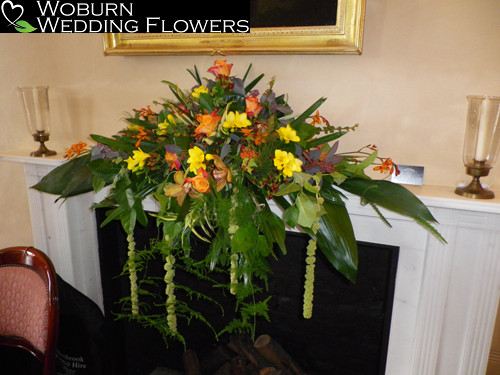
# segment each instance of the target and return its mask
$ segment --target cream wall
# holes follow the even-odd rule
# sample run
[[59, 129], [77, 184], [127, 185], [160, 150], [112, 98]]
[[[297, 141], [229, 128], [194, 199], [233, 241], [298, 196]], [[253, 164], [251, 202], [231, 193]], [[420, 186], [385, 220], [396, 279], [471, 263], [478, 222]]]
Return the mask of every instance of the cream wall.
[[[233, 73], [242, 75], [250, 62], [254, 65], [253, 76], [264, 73], [268, 79], [276, 75], [275, 90], [289, 94], [289, 102], [298, 114], [319, 97], [329, 98], [320, 110], [334, 125], [360, 124], [359, 129], [340, 140], [342, 151], [354, 150], [367, 144], [376, 144], [383, 156], [391, 156], [397, 163], [425, 166], [424, 184], [452, 186], [469, 178], [465, 176], [461, 157], [465, 126], [466, 94], [500, 95], [500, 1], [432, 0], [405, 1], [397, 0], [367, 0], [364, 47], [362, 56], [327, 55], [323, 56], [227, 56], [228, 61], [235, 64]], [[178, 82], [184, 88], [190, 87], [194, 83], [185, 69], [197, 65], [202, 71], [211, 66], [215, 58], [211, 56], [160, 56], [140, 57], [122, 56], [104, 57], [102, 47], [102, 36], [97, 34], [0, 34], [0, 150], [35, 147], [25, 126], [15, 88], [21, 85], [47, 85], [51, 86], [52, 136], [48, 146], [59, 151], [93, 133], [111, 135], [122, 127], [121, 118], [126, 111], [144, 106], [170, 93], [160, 80], [166, 79]], [[0, 162], [0, 247], [32, 243], [32, 239], [22, 165]], [[485, 182], [500, 192], [500, 162]]]

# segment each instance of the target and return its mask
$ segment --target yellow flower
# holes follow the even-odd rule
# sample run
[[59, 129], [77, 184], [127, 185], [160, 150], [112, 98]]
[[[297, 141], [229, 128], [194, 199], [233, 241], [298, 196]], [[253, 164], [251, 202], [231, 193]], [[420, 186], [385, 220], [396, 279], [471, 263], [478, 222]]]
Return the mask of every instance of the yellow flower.
[[294, 171], [295, 172], [301, 172], [302, 170], [301, 168], [302, 162], [300, 159], [294, 158], [291, 160], [283, 166], [283, 174], [287, 177], [292, 177]]
[[130, 171], [135, 172], [144, 168], [146, 161], [150, 156], [150, 154], [144, 152], [140, 149], [133, 151], [133, 155], [124, 161], [127, 162], [127, 169], [132, 170]]
[[168, 126], [173, 124], [175, 125], [176, 123], [175, 118], [171, 115], [173, 114], [169, 114], [165, 120], [161, 123], [158, 124], [158, 128], [157, 133], [159, 135], [166, 135], [168, 132]]
[[291, 142], [290, 141], [294, 142], [298, 142], [300, 141], [300, 137], [298, 137], [296, 131], [290, 127], [290, 125], [285, 126], [287, 127], [282, 127], [277, 130], [278, 133], [281, 139], [282, 139], [287, 143]]
[[274, 166], [279, 170], [287, 177], [292, 177], [293, 172], [301, 172], [301, 168], [302, 162], [299, 158], [295, 158], [293, 154], [289, 152], [276, 149], [275, 151]]
[[196, 173], [198, 169], [204, 167], [204, 163], [205, 157], [204, 152], [198, 147], [196, 146], [188, 150], [189, 157], [187, 161], [190, 165], [188, 170]]
[[235, 130], [235, 129], [247, 127], [251, 125], [251, 121], [247, 119], [247, 114], [245, 113], [241, 113], [241, 114], [237, 111], [234, 112], [232, 111], [227, 114], [226, 121], [221, 125], [225, 128], [231, 130]]
[[191, 95], [195, 98], [197, 99], [199, 98], [201, 93], [208, 93], [208, 89], [201, 85], [200, 86], [194, 89]]
[[275, 166], [278, 170], [282, 170], [283, 169], [283, 165], [287, 162], [288, 158], [288, 153], [285, 151], [281, 151], [283, 150], [276, 149], [275, 152], [274, 164]]

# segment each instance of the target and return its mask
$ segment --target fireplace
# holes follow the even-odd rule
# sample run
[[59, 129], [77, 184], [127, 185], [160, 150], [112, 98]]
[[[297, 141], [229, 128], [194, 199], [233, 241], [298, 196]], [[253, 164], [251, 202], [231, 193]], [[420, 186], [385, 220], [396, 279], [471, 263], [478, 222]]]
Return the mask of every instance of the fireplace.
[[[455, 195], [453, 186], [408, 186], [429, 208], [440, 224], [438, 228], [449, 244], [442, 244], [425, 230], [407, 218], [383, 211], [393, 227], [388, 229], [371, 207], [361, 205], [359, 198], [346, 193], [346, 203], [358, 241], [380, 243], [398, 247], [399, 255], [385, 375], [434, 375], [438, 374], [483, 375], [486, 369], [500, 293], [500, 197], [487, 201], [466, 199]], [[0, 151], [0, 160], [24, 164], [28, 199], [35, 246], [46, 251], [52, 259], [59, 274], [73, 286], [103, 307], [95, 214], [88, 209], [93, 202], [98, 202], [105, 197], [106, 191], [70, 198], [63, 204], [54, 204], [55, 196], [38, 192], [30, 188], [52, 169], [64, 162], [63, 157], [31, 158], [26, 150]], [[147, 210], [156, 209], [151, 202], [144, 202]]]
[[[384, 375], [385, 371], [397, 266], [399, 251], [398, 247], [362, 242], [358, 242], [359, 256], [359, 268], [357, 281], [354, 285], [337, 272], [320, 253], [317, 257], [313, 319], [302, 319], [302, 300], [305, 251], [309, 236], [294, 232], [289, 232], [286, 239], [287, 255], [280, 256], [278, 261], [270, 261], [273, 274], [269, 281], [269, 291], [272, 298], [269, 303], [271, 323], [261, 319], [257, 324], [256, 336], [267, 333], [283, 347], [308, 375], [329, 375], [335, 373], [347, 375]], [[177, 343], [169, 343], [168, 350], [157, 332], [150, 328], [146, 329], [131, 323], [127, 320], [117, 321], [113, 319], [113, 313], [119, 311], [118, 300], [129, 293], [128, 277], [117, 278], [126, 259], [126, 237], [118, 221], [98, 230], [102, 281], [105, 313], [109, 327], [114, 332], [113, 349], [116, 365], [120, 374], [139, 375], [148, 375], [158, 366], [181, 371], [183, 347]], [[188, 327], [181, 327], [189, 346], [201, 359], [208, 356], [220, 344], [213, 339], [213, 333], [203, 324], [194, 322]], [[201, 302], [197, 306], [219, 331], [231, 318], [233, 299], [228, 296], [223, 317], [218, 310], [206, 310]], [[147, 246], [149, 238], [157, 236], [157, 228], [153, 219], [148, 228], [138, 228], [135, 236], [138, 247]], [[201, 288], [199, 281], [180, 274], [175, 277], [184, 278], [183, 282]], [[98, 226], [105, 218], [105, 209], [98, 209], [96, 213]], [[206, 245], [202, 242], [196, 244], [195, 248], [203, 252]], [[162, 277], [162, 265], [158, 264], [157, 276]], [[148, 267], [154, 272], [155, 265]], [[227, 335], [220, 340], [228, 340]]]

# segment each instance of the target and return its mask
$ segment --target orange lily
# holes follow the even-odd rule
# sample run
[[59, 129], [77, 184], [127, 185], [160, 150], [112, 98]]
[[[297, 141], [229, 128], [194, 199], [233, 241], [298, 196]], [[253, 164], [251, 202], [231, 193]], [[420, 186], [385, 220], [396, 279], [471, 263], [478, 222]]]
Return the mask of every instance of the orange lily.
[[156, 114], [151, 110], [150, 106], [151, 107], [152, 106], [148, 105], [147, 108], [142, 108], [139, 110], [133, 110], [137, 112], [138, 112], [140, 116], [147, 117], [150, 115]]
[[388, 158], [383, 161], [382, 164], [373, 168], [374, 171], [380, 171], [381, 173], [388, 172], [391, 174], [395, 171], [396, 171], [396, 175], [400, 174], [400, 171], [397, 165], [393, 163], [392, 159]]
[[79, 155], [83, 152], [84, 152], [86, 147], [87, 147], [87, 144], [83, 142], [79, 142], [75, 144], [74, 144], [68, 149], [66, 151], [63, 157], [67, 159], [75, 157]]
[[257, 165], [254, 161], [259, 155], [259, 153], [249, 147], [242, 147], [240, 154], [240, 156], [242, 159], [242, 164], [241, 168], [246, 171], [250, 173], [252, 169]]
[[177, 171], [174, 175], [174, 181], [175, 183], [167, 185], [164, 189], [164, 195], [171, 197], [176, 197], [178, 202], [179, 206], [181, 206], [185, 198], [189, 192], [191, 196], [191, 184], [186, 184], [186, 179], [183, 171]]
[[170, 163], [170, 171], [172, 171], [174, 169], [179, 170], [181, 166], [181, 163], [177, 155], [177, 154], [166, 151], [165, 158], [166, 161]]
[[264, 143], [266, 143], [266, 138], [269, 133], [267, 133], [261, 134], [258, 130], [256, 133], [254, 129], [243, 129], [243, 128], [239, 130], [245, 135], [245, 136], [253, 139], [254, 140], [254, 144], [258, 146]]
[[208, 154], [206, 157], [207, 160], [213, 160], [214, 162], [215, 169], [212, 173], [213, 177], [216, 182], [216, 191], [218, 192], [223, 189], [227, 182], [232, 182], [232, 174], [229, 168], [227, 168], [225, 164], [220, 157], [216, 155]]
[[139, 139], [138, 140], [135, 145], [136, 149], [137, 148], [139, 147], [142, 140], [150, 140], [150, 138], [148, 134], [145, 130], [144, 127], [139, 127], [141, 128], [138, 128], [139, 133], [130, 137], [135, 138]]
[[318, 112], [317, 110], [315, 115], [310, 117], [312, 120], [311, 125], [317, 125], [323, 123], [329, 126], [329, 122], [324, 117], [319, 115], [319, 110]]

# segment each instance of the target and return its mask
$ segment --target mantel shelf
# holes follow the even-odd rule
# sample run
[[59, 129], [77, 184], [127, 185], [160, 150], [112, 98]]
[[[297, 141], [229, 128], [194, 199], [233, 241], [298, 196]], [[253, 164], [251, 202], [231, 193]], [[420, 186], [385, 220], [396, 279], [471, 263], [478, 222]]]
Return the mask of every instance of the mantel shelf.
[[20, 163], [25, 164], [39, 165], [52, 166], [57, 167], [65, 162], [63, 155], [59, 153], [53, 156], [43, 157], [36, 157], [30, 156], [31, 150], [5, 150], [0, 152], [0, 160]]

